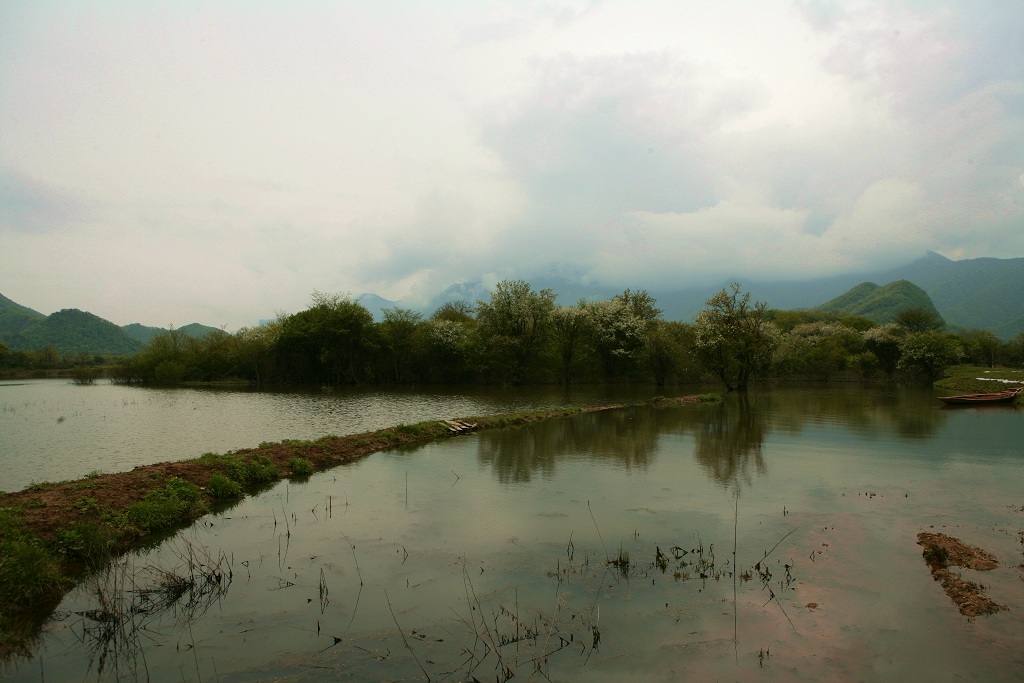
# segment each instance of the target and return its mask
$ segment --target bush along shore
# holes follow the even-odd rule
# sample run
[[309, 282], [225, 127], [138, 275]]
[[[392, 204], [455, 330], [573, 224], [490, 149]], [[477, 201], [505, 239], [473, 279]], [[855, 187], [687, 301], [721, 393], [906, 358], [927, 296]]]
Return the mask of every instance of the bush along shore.
[[[140, 466], [131, 471], [111, 474], [93, 473], [78, 481], [35, 484], [22, 491], [0, 495], [0, 659], [29, 652], [35, 636], [66, 593], [88, 572], [100, 569], [119, 556], [160, 539], [167, 534], [188, 525], [212, 509], [222, 509], [285, 478], [301, 480], [313, 474], [384, 450], [425, 443], [469, 431], [524, 425], [553, 418], [564, 418], [584, 412], [623, 407], [618, 405], [595, 408], [567, 408], [445, 421], [430, 421], [342, 437], [328, 436], [312, 441], [287, 440], [221, 455], [208, 453], [191, 460]], [[657, 405], [695, 403], [719, 398], [711, 395], [673, 399], [655, 398], [651, 403]]]

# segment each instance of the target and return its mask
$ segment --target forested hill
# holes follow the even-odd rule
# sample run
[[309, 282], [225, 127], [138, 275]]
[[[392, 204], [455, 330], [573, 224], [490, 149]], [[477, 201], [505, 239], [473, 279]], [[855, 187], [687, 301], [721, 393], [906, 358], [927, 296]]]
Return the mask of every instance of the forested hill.
[[36, 323], [46, 319], [45, 315], [27, 307], [20, 305], [0, 294], [0, 340], [10, 346], [7, 338], [14, 338], [27, 328]]
[[51, 344], [64, 356], [82, 353], [95, 354], [126, 355], [136, 353], [144, 344], [132, 338], [116, 325], [93, 314], [76, 309], [64, 309], [36, 321], [12, 334], [5, 330], [0, 330], [3, 342], [11, 349], [39, 349]]
[[[16, 349], [30, 351], [52, 345], [63, 355], [72, 355], [81, 353], [103, 355], [128, 355], [136, 353], [155, 336], [167, 332], [167, 328], [142, 326], [139, 322], [121, 327], [89, 312], [73, 309], [65, 309], [48, 316], [0, 295], [0, 341], [12, 350]], [[192, 323], [178, 329], [184, 336], [200, 339], [219, 329], [197, 323]]]
[[1003, 339], [1010, 339], [1024, 330], [1024, 258], [1003, 259], [993, 258], [982, 258], [954, 261], [933, 253], [901, 269], [901, 277], [911, 281], [926, 291], [949, 326], [970, 329], [987, 329]]
[[882, 286], [869, 282], [862, 283], [845, 293], [817, 307], [818, 310], [845, 313], [863, 317], [880, 324], [895, 323], [900, 312], [909, 309], [920, 309], [940, 316], [929, 295], [921, 288], [906, 280], [899, 280]]
[[[950, 329], [987, 329], [1003, 339], [1010, 339], [1024, 330], [1024, 258], [980, 258], [955, 261], [933, 252], [911, 263], [890, 270], [857, 273], [799, 281], [758, 282], [743, 278], [735, 278], [757, 300], [766, 301], [770, 307], [782, 310], [807, 309], [820, 306], [823, 302], [842, 295], [860, 283], [872, 282], [884, 285], [901, 280], [909, 281], [925, 291]], [[723, 282], [719, 287], [670, 291], [652, 291], [664, 313], [665, 319], [690, 321], [714, 292], [728, 285]]]
[[[145, 326], [138, 323], [132, 323], [121, 328], [130, 336], [144, 344], [149, 342], [152, 338], [161, 334], [168, 332], [168, 328]], [[218, 331], [218, 328], [200, 324], [201, 323], [192, 323], [176, 329], [177, 331], [188, 337], [200, 339], [213, 332]]]

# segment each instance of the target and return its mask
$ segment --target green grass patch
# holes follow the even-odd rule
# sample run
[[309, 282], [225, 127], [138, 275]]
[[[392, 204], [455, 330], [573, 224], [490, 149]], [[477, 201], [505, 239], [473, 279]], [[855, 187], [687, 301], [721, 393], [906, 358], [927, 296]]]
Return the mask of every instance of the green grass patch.
[[68, 527], [59, 529], [50, 543], [50, 549], [56, 554], [72, 562], [81, 562], [91, 567], [100, 567], [109, 560], [117, 550], [117, 535], [112, 527], [102, 522], [91, 522], [83, 521], [74, 523]]
[[1009, 388], [1014, 388], [1024, 385], [1024, 370], [1015, 368], [991, 368], [979, 366], [961, 365], [948, 368], [946, 372], [947, 376], [933, 384], [936, 388], [941, 390], [944, 395], [957, 394], [983, 393], [999, 391]]
[[190, 482], [174, 477], [163, 488], [151, 490], [142, 500], [132, 504], [127, 511], [128, 520], [143, 533], [151, 533], [171, 528], [176, 525], [193, 519], [205, 510], [199, 487]]
[[[222, 470], [227, 479], [239, 485], [244, 490], [274, 482], [278, 476], [277, 467], [269, 457], [259, 454], [246, 458], [236, 454], [229, 454], [219, 455], [212, 453], [206, 453], [199, 457], [200, 462], [209, 467]], [[217, 484], [213, 484], [215, 473], [211, 478], [211, 483], [206, 490], [214, 499], [223, 500], [239, 497], [229, 491], [229, 487], [218, 478]], [[215, 487], [217, 494], [210, 490], [211, 485]]]
[[59, 562], [45, 545], [36, 537], [26, 532], [20, 515], [17, 510], [10, 508], [0, 508], [0, 594], [14, 604], [27, 605], [52, 593], [58, 588], [61, 578]]
[[287, 466], [290, 471], [293, 478], [307, 478], [313, 474], [314, 469], [312, 463], [304, 458], [296, 457], [291, 457], [287, 463]]
[[225, 456], [225, 472], [229, 478], [246, 488], [267, 484], [277, 479], [277, 467], [269, 457], [262, 455], [256, 455], [244, 460], [239, 456]]
[[215, 500], [221, 501], [239, 499], [242, 495], [242, 489], [241, 484], [220, 473], [214, 473], [211, 476], [205, 491]]

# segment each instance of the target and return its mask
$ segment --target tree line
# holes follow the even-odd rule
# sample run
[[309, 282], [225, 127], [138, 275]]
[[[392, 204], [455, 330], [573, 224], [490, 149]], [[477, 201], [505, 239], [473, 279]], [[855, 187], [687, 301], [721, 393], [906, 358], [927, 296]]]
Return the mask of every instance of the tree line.
[[[901, 312], [895, 322], [881, 326], [865, 318], [818, 311], [779, 311], [755, 301], [736, 284], [712, 297], [691, 324], [664, 320], [655, 300], [647, 291], [627, 289], [610, 299], [559, 306], [551, 289], [536, 291], [524, 280], [508, 280], [498, 283], [486, 301], [446, 303], [428, 316], [403, 308], [386, 309], [380, 322], [360, 303], [347, 296], [314, 292], [308, 309], [232, 333], [219, 330], [197, 340], [173, 329], [156, 336], [139, 352], [116, 363], [110, 373], [116, 382], [163, 385], [197, 382], [242, 381], [259, 385], [337, 386], [355, 384], [513, 384], [621, 382], [648, 382], [657, 385], [717, 381], [729, 389], [744, 390], [756, 376], [807, 379], [891, 379], [901, 375], [937, 379], [949, 365], [965, 362], [985, 366], [1024, 365], [1024, 333], [1007, 343], [985, 330], [945, 331], [943, 321], [932, 311], [911, 308]], [[1, 347], [0, 367], [31, 364], [30, 352], [11, 352]], [[49, 350], [34, 367], [69, 363]]]

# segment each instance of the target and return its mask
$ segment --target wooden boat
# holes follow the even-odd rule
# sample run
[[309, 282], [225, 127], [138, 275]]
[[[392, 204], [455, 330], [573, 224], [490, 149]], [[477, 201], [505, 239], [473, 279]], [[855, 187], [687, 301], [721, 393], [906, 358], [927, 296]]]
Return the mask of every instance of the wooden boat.
[[962, 395], [939, 397], [939, 400], [949, 405], [975, 405], [982, 404], [1011, 402], [1018, 396], [1024, 393], [1024, 387], [1004, 390], [1003, 391]]

